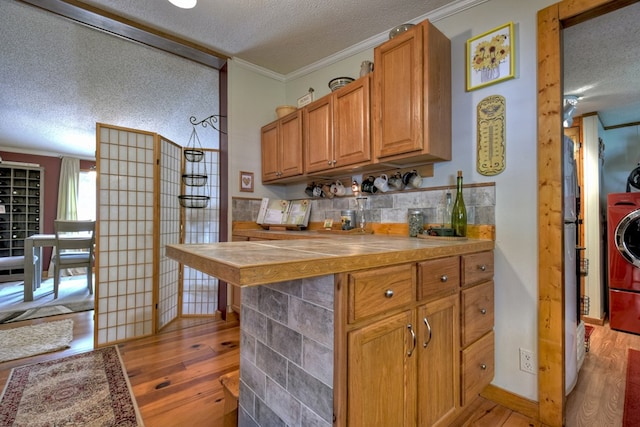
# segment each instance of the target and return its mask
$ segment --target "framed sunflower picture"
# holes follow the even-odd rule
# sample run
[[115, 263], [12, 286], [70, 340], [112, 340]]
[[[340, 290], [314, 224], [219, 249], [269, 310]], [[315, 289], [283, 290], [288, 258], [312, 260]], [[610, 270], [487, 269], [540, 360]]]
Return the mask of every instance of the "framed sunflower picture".
[[515, 51], [514, 28], [513, 21], [503, 25], [468, 40], [466, 47], [466, 90], [470, 91], [506, 80], [515, 78]]

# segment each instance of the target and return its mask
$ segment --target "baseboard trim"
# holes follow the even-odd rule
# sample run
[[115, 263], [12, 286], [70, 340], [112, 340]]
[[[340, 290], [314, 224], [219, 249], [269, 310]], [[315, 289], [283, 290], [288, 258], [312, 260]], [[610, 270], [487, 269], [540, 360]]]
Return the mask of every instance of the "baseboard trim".
[[539, 406], [538, 402], [528, 399], [490, 384], [481, 392], [481, 396], [496, 403], [535, 420], [539, 420]]

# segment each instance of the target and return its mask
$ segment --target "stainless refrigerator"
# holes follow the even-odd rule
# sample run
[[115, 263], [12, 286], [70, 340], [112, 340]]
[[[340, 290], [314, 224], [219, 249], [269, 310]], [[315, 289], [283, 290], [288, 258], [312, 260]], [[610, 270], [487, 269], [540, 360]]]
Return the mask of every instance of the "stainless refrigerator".
[[574, 142], [565, 135], [564, 139], [563, 166], [564, 182], [563, 187], [564, 207], [563, 211], [564, 219], [564, 248], [565, 280], [564, 284], [565, 294], [565, 389], [566, 396], [572, 391], [577, 381], [579, 365], [578, 360], [578, 346], [583, 344], [583, 340], [579, 339], [579, 330], [583, 331], [585, 327], [579, 328], [579, 306], [577, 251], [577, 221], [578, 215], [576, 202], [579, 195], [579, 191], [577, 179], [577, 169], [574, 154]]

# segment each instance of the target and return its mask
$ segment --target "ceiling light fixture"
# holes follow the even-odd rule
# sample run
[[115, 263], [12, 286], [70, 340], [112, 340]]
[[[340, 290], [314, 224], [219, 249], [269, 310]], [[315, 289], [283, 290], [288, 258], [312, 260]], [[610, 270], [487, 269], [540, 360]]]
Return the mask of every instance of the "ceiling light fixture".
[[572, 95], [568, 95], [564, 97], [565, 104], [563, 114], [563, 127], [567, 128], [571, 126], [573, 122], [573, 116], [576, 110], [578, 101], [578, 96]]
[[169, 0], [169, 2], [176, 6], [180, 8], [186, 9], [190, 9], [196, 6], [197, 2], [197, 0]]

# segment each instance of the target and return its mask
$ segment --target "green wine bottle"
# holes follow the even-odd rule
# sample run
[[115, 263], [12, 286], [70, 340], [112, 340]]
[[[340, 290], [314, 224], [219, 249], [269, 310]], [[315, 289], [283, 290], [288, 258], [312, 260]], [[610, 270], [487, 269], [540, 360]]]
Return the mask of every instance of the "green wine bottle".
[[455, 201], [452, 209], [451, 224], [455, 236], [460, 237], [465, 237], [467, 229], [467, 214], [465, 204], [463, 198], [463, 182], [462, 171], [458, 171], [457, 178], [457, 191]]

